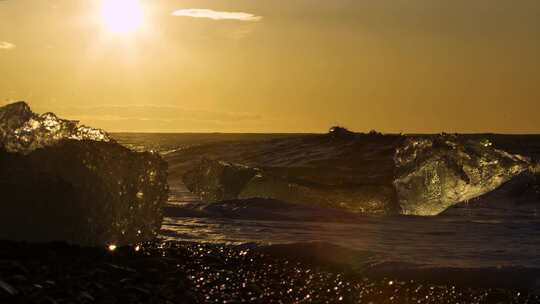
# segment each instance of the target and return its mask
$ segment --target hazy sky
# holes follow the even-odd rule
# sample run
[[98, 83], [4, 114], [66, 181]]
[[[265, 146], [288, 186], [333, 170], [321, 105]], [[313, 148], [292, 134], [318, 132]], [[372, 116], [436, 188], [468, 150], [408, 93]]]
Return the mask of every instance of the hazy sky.
[[295, 132], [324, 131], [333, 124], [340, 124], [358, 131], [379, 130], [386, 132], [495, 132], [540, 133], [540, 1], [536, 0], [269, 0], [210, 0], [206, 1], [152, 0], [0, 0], [0, 104], [13, 100], [27, 100], [37, 112], [53, 111], [63, 116], [112, 131], [144, 131]]

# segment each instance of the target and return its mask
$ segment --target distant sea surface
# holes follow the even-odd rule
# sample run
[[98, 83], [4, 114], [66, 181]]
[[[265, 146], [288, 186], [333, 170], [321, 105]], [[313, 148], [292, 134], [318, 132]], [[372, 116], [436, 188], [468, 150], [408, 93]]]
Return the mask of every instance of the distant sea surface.
[[[390, 217], [374, 216], [354, 216], [343, 218], [343, 211], [335, 212], [324, 210], [324, 221], [305, 221], [264, 218], [265, 219], [214, 217], [201, 216], [165, 217], [162, 228], [162, 237], [166, 239], [188, 241], [235, 244], [290, 244], [292, 249], [303, 243], [318, 242], [333, 244], [358, 252], [357, 267], [394, 263], [421, 268], [517, 268], [540, 269], [540, 216], [536, 211], [526, 214], [512, 215], [477, 209], [469, 212], [465, 208], [462, 213], [429, 217], [395, 216]], [[135, 150], [153, 150], [161, 153], [165, 156], [173, 151], [179, 153], [187, 147], [215, 142], [264, 140], [295, 135], [288, 134], [154, 134], [118, 133], [113, 135], [119, 142]], [[171, 195], [169, 201], [170, 206], [181, 206], [185, 204], [203, 204], [182, 185], [181, 181], [173, 180], [171, 184]]]
[[165, 154], [178, 150], [192, 146], [216, 142], [235, 141], [241, 141], [264, 140], [298, 135], [300, 134], [271, 134], [249, 133], [114, 133], [113, 137], [122, 144], [138, 151], [153, 150]]

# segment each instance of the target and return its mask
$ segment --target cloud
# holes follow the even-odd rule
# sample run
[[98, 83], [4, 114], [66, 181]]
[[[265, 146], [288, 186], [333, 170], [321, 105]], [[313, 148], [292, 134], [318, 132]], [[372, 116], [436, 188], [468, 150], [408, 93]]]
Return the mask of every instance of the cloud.
[[149, 105], [106, 105], [82, 107], [75, 107], [65, 108], [61, 110], [61, 114], [79, 119], [87, 119], [90, 117], [109, 120], [124, 120], [128, 119], [145, 120], [157, 120], [165, 122], [184, 121], [215, 122], [213, 123], [238, 123], [244, 121], [257, 121], [261, 119], [260, 115], [253, 113], [239, 112], [217, 111], [201, 109], [194, 109], [186, 108], [170, 105]]
[[216, 11], [208, 9], [181, 9], [173, 12], [172, 15], [175, 16], [185, 17], [202, 18], [206, 18], [214, 20], [230, 20], [247, 21], [254, 22], [259, 21], [264, 17], [254, 15], [249, 13], [241, 12], [232, 12]]
[[0, 50], [7, 50], [15, 48], [15, 45], [11, 43], [4, 41], [0, 41]]
[[248, 129], [252, 132], [270, 129], [271, 125], [265, 118], [256, 113], [199, 109], [172, 105], [158, 105], [152, 104], [138, 105], [105, 104], [103, 105], [75, 106], [59, 107], [55, 109], [43, 107], [32, 107], [36, 112], [41, 113], [52, 110], [62, 118], [81, 121], [82, 124], [100, 128], [112, 132], [126, 131], [133, 132], [220, 132], [242, 132]]

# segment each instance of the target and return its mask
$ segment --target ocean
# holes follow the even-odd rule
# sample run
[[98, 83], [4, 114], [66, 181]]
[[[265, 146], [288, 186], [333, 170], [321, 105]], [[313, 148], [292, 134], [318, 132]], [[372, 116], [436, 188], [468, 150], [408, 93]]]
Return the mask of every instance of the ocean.
[[[292, 252], [304, 244], [317, 243], [344, 248], [347, 252], [346, 262], [356, 269], [375, 269], [387, 267], [414, 269], [452, 268], [459, 269], [540, 269], [540, 215], [536, 207], [514, 212], [508, 209], [478, 208], [469, 208], [465, 205], [453, 211], [435, 216], [369, 215], [328, 208], [320, 208], [308, 206], [275, 206], [267, 202], [257, 202], [252, 205], [240, 204], [210, 206], [202, 201], [199, 195], [189, 192], [179, 175], [172, 172], [169, 182], [170, 188], [169, 207], [173, 209], [189, 206], [190, 210], [205, 209], [204, 213], [177, 212], [177, 214], [166, 214], [160, 236], [167, 240], [258, 246], [281, 245], [290, 246]], [[277, 140], [300, 135], [294, 134], [148, 134], [125, 133], [112, 135], [122, 144], [136, 150], [151, 150], [159, 152], [167, 160], [172, 171], [176, 169], [175, 157], [168, 157], [191, 147], [230, 142], [243, 143]]]

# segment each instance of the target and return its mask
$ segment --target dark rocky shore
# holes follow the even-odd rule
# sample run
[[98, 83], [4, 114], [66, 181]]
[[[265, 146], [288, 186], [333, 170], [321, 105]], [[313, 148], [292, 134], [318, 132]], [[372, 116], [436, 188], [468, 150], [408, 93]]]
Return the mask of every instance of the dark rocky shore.
[[229, 246], [173, 242], [161, 243], [147, 243], [138, 247], [100, 248], [82, 247], [58, 243], [36, 244], [2, 241], [0, 245], [0, 303], [258, 303], [466, 303], [539, 303], [540, 297], [527, 290], [508, 288], [468, 287], [459, 285], [432, 283], [420, 280], [402, 280], [394, 278], [364, 278], [330, 265], [319, 265], [317, 259], [289, 259], [280, 254], [278, 249], [273, 252], [250, 249], [245, 246]]

